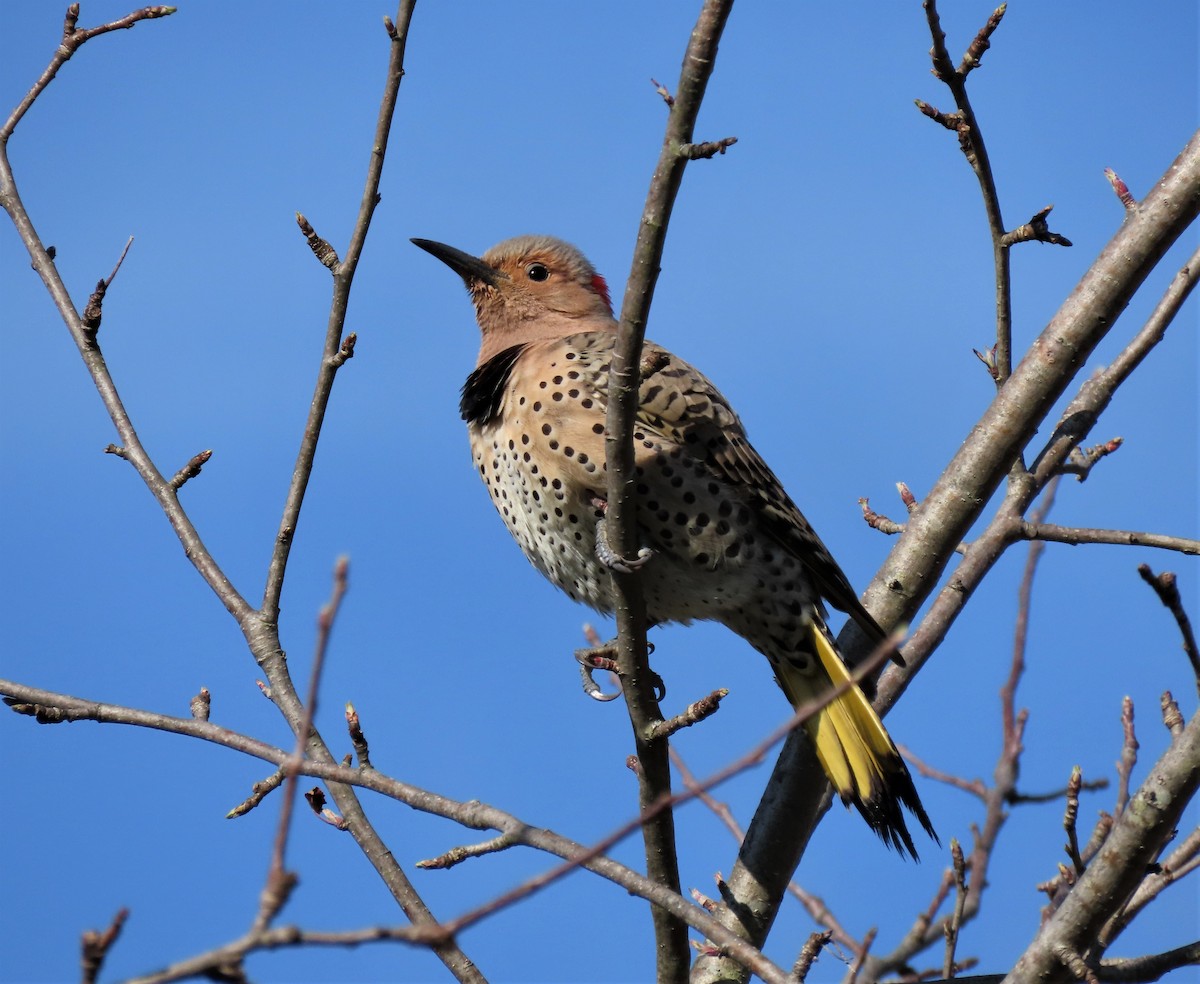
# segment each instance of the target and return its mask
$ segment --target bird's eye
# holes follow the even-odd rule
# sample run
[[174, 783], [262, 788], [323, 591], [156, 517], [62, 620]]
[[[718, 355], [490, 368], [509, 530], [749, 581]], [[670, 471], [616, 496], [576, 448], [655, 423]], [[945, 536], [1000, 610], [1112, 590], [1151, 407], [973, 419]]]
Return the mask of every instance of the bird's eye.
[[549, 270], [543, 263], [532, 263], [527, 268], [526, 272], [529, 279], [536, 282], [542, 282], [547, 280], [549, 276]]

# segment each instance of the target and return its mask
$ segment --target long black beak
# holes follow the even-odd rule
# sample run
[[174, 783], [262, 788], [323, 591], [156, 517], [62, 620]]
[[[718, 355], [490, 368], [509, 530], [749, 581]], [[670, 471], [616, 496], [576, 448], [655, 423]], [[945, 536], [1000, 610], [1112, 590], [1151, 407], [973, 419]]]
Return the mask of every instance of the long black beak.
[[481, 282], [493, 287], [502, 274], [478, 258], [451, 246], [434, 241], [414, 237], [411, 242], [445, 263], [460, 276], [469, 287], [474, 282]]

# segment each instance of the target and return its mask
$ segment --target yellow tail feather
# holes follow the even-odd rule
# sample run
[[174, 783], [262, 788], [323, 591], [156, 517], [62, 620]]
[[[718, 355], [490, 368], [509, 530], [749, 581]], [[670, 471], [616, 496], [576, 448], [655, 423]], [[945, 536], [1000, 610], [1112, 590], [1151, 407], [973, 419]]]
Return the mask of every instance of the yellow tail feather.
[[[900, 806], [907, 807], [936, 842], [936, 834], [918, 797], [904, 761], [863, 691], [851, 682], [850, 687], [804, 724], [823, 770], [842, 801], [857, 808], [869, 825], [888, 844], [916, 859], [917, 855]], [[812, 651], [830, 683], [836, 687], [851, 680], [850, 673], [838, 654], [824, 626], [815, 619], [809, 627]], [[780, 684], [795, 707], [814, 696], [811, 680], [796, 671], [788, 673], [788, 660], [779, 660], [776, 667]]]

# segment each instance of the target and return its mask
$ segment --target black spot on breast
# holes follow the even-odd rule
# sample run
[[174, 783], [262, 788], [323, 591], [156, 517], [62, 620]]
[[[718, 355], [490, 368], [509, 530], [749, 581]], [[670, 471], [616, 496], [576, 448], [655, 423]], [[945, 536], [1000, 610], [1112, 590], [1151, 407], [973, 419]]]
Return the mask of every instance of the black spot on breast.
[[526, 347], [522, 344], [504, 350], [473, 371], [468, 377], [461, 390], [460, 411], [462, 419], [471, 424], [486, 424], [497, 415], [515, 363]]

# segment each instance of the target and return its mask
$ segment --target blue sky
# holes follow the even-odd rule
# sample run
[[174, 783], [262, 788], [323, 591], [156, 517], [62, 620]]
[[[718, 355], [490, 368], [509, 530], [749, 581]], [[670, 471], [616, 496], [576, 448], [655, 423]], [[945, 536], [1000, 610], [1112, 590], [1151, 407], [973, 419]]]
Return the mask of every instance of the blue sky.
[[[480, 799], [584, 842], [601, 836], [634, 809], [625, 711], [583, 698], [570, 655], [591, 615], [543, 583], [510, 541], [471, 468], [456, 398], [478, 346], [470, 307], [455, 277], [407, 241], [418, 235], [479, 252], [508, 235], [543, 231], [575, 241], [620, 292], [665, 118], [649, 77], [673, 86], [698, 3], [574, 5], [418, 5], [382, 192], [348, 317], [360, 347], [338, 379], [283, 598], [283, 635], [298, 679], [306, 679], [314, 625], [336, 556], [350, 555], [352, 587], [338, 624], [317, 718], [338, 750], [342, 702], [357, 704], [378, 768], [451, 796]], [[705, 370], [739, 409], [752, 438], [859, 587], [866, 584], [892, 543], [860, 521], [857, 498], [898, 519], [897, 480], [923, 495], [990, 399], [993, 386], [971, 353], [992, 339], [991, 257], [976, 184], [951, 135], [915, 112], [914, 97], [951, 109], [951, 96], [930, 76], [925, 18], [913, 3], [742, 5], [731, 14], [696, 136], [740, 138], [728, 155], [689, 167], [673, 220], [648, 334]], [[387, 57], [381, 5], [184, 3], [176, 16], [90, 42], [64, 68], [9, 144], [26, 204], [80, 305], [132, 234], [137, 239], [106, 303], [100, 342], [143, 439], [168, 475], [205, 447], [215, 455], [182, 497], [212, 551], [244, 595], [258, 598], [324, 336], [329, 284], [293, 225], [297, 209], [341, 249], [357, 210]], [[253, 686], [257, 671], [234, 624], [197, 576], [130, 467], [101, 451], [115, 436], [60, 321], [11, 228], [0, 234], [3, 591], [2, 676], [82, 696], [181, 714], [201, 684], [213, 692], [213, 721], [285, 745], [285, 728]], [[85, 724], [46, 728], [0, 714], [9, 803], [4, 812], [4, 980], [74, 979], [79, 932], [133, 909], [107, 977], [139, 973], [239, 935], [253, 918], [279, 804], [232, 822], [222, 818], [269, 769], [229, 752], [166, 735]], [[1075, 241], [1072, 250], [1032, 244], [1013, 251], [1016, 350], [1034, 338], [1123, 219], [1102, 170], [1111, 166], [1142, 196], [1197, 126], [1197, 8], [1185, 0], [1143, 5], [1015, 1], [971, 85], [1010, 228], [1052, 202], [1051, 227]], [[1062, 787], [1074, 763], [1090, 778], [1114, 775], [1123, 695], [1137, 702], [1142, 775], [1166, 745], [1157, 700], [1169, 688], [1190, 716], [1196, 696], [1173, 624], [1134, 571], [1139, 562], [1175, 570], [1198, 619], [1196, 562], [1149, 549], [1049, 546], [1040, 569], [1021, 704], [1031, 710], [1021, 784], [1030, 793]], [[1127, 441], [1085, 484], [1063, 483], [1055, 522], [1197, 535], [1197, 340], [1194, 302], [1105, 414], [1094, 436]], [[579, 874], [462, 935], [463, 948], [493, 981], [647, 981], [652, 963], [645, 907], [606, 882]], [[894, 736], [941, 769], [991, 776], [1023, 549], [1012, 550], [887, 722]], [[732, 691], [718, 716], [676, 742], [692, 769], [704, 775], [753, 745], [788, 713], [763, 660], [720, 626], [655, 632], [669, 713], [720, 685]], [[857, 818], [836, 808], [819, 829], [796, 877], [858, 935], [878, 924], [877, 952], [889, 951], [931, 897], [946, 862], [931, 845], [919, 867], [887, 854]], [[1034, 889], [1061, 857], [1061, 803], [1016, 809], [995, 862], [983, 915], [959, 945], [987, 971], [1004, 970], [1036, 930], [1042, 898]], [[324, 929], [399, 921], [385, 892], [349, 839], [300, 814], [289, 860], [302, 879], [284, 920]], [[253, 957], [255, 980], [443, 980], [437, 962], [419, 950], [376, 948]], [[61, 32], [61, 4], [8, 3], [0, 40], [0, 102], [7, 113], [46, 65]], [[510, 852], [414, 879], [436, 914], [453, 916], [553, 863], [531, 852]], [[404, 865], [475, 839], [474, 834], [368, 796], [376, 827]], [[678, 818], [684, 885], [711, 892], [713, 872], [731, 870], [735, 846], [711, 814], [692, 804]], [[1111, 953], [1126, 956], [1178, 946], [1197, 935], [1197, 891], [1189, 884], [1169, 891]], [[1089, 372], [1119, 351], [1197, 241], [1194, 234], [1171, 254], [1089, 363]], [[942, 839], [967, 840], [981, 813], [965, 795], [917, 780]], [[767, 952], [786, 966], [813, 927], [800, 907], [786, 902]], [[946, 2], [943, 21], [956, 60], [991, 8]], [[764, 767], [718, 790], [746, 823], [767, 773]], [[93, 0], [80, 20], [89, 27], [129, 8]], [[845, 969], [827, 954], [809, 980], [837, 980]], [[1082, 818], [1112, 807], [1113, 791], [1084, 798]], [[640, 865], [636, 839], [614, 853]]]

